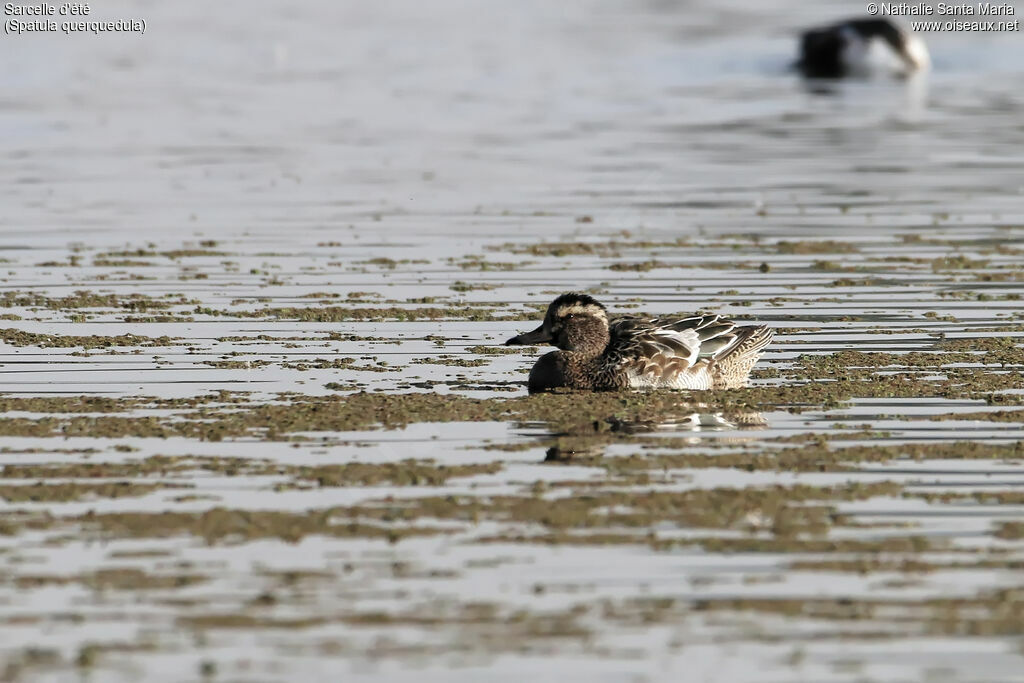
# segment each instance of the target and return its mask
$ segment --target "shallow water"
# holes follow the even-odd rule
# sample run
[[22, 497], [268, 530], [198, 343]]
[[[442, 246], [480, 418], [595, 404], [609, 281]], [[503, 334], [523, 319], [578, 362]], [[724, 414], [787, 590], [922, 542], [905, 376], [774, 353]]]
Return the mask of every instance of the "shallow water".
[[[928, 34], [935, 68], [925, 80], [842, 83], [820, 92], [788, 73], [796, 29], [851, 14], [843, 3], [791, 7], [584, 0], [562, 3], [431, 2], [331, 3], [105, 4], [93, 18], [146, 17], [146, 35], [5, 37], [0, 49], [10, 75], [0, 102], [1, 319], [0, 676], [3, 680], [293, 680], [328, 676], [396, 680], [549, 679], [759, 681], [1024, 681], [1024, 444], [1022, 321], [1024, 52], [1019, 34]], [[525, 397], [525, 375], [540, 350], [494, 346], [534, 324], [556, 292], [591, 290], [615, 312], [667, 315], [712, 310], [779, 328], [747, 391], [701, 395]]]

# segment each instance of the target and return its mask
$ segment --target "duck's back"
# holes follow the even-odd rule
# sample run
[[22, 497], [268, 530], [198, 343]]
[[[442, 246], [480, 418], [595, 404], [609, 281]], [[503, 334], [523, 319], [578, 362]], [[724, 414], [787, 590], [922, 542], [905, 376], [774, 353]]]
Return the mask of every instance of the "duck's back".
[[632, 388], [666, 388], [700, 390], [738, 387], [745, 384], [750, 371], [764, 348], [771, 340], [773, 332], [765, 326], [740, 327], [734, 322], [716, 315], [677, 319], [646, 320], [635, 318], [624, 318], [613, 322], [610, 328], [611, 340], [605, 354], [607, 366], [617, 368], [625, 377], [625, 383]]

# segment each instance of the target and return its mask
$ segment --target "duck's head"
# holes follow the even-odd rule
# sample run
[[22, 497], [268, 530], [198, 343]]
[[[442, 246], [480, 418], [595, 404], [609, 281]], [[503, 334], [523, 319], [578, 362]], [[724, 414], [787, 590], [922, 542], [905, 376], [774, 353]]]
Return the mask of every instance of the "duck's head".
[[505, 342], [506, 345], [532, 345], [549, 343], [563, 350], [572, 351], [592, 351], [598, 353], [607, 346], [609, 338], [607, 313], [605, 307], [589, 295], [578, 293], [567, 293], [556, 298], [549, 306], [543, 322], [537, 329], [514, 337]]
[[846, 25], [864, 40], [881, 39], [901, 61], [907, 73], [930, 68], [930, 57], [924, 42], [917, 36], [892, 21], [885, 19], [860, 19], [851, 21]]

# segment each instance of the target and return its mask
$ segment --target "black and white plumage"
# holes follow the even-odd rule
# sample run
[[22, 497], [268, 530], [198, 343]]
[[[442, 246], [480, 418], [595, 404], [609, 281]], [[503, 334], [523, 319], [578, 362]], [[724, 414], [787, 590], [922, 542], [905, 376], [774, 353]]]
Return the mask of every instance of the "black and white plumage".
[[917, 36], [889, 19], [851, 19], [827, 26], [806, 30], [801, 37], [799, 58], [795, 66], [806, 76], [816, 78], [864, 77], [879, 74], [906, 75], [930, 68], [930, 57], [924, 42]]
[[767, 327], [742, 326], [717, 314], [679, 319], [654, 319], [624, 318], [613, 322], [610, 327], [610, 342], [605, 353], [624, 367], [632, 387], [705, 389], [743, 385], [750, 368], [738, 373], [734, 353], [746, 358], [757, 355], [771, 341], [772, 333]]
[[507, 340], [506, 345], [550, 343], [560, 348], [540, 358], [530, 373], [529, 388], [534, 391], [563, 387], [582, 389], [607, 390], [634, 388], [717, 389], [743, 386], [762, 351], [771, 341], [774, 332], [766, 326], [742, 326], [719, 315], [697, 316], [679, 319], [646, 319], [626, 317], [609, 322], [606, 309], [589, 295], [571, 293], [562, 295], [549, 305], [544, 321], [538, 329]]

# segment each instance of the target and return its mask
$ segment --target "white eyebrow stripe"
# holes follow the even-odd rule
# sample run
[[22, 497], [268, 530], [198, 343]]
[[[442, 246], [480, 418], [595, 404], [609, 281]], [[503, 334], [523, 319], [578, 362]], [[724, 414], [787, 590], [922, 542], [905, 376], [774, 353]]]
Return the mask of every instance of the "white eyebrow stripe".
[[607, 316], [604, 310], [597, 306], [577, 303], [564, 305], [559, 308], [555, 317], [564, 317], [568, 315], [588, 315], [601, 318], [607, 321]]

